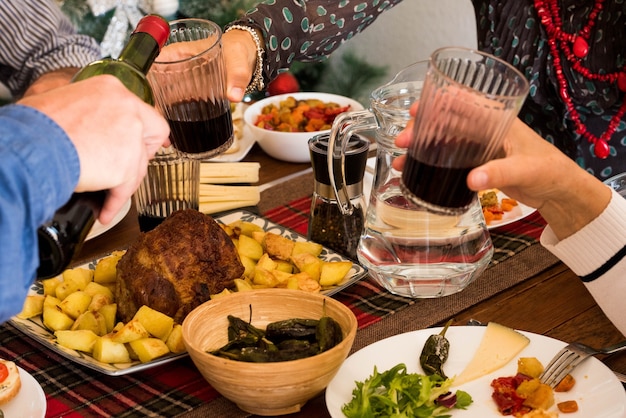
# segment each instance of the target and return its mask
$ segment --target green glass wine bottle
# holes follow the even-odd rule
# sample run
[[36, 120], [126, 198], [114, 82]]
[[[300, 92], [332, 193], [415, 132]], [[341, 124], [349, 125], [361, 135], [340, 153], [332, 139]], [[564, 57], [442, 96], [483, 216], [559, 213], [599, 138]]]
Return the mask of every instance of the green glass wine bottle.
[[[68, 266], [74, 256], [80, 249], [96, 220], [106, 196], [107, 190], [85, 193], [74, 193], [69, 201], [55, 213], [52, 219], [38, 229], [39, 263], [37, 278], [42, 279], [57, 276]], [[146, 75], [168, 38], [170, 30], [168, 22], [159, 16], [147, 15], [139, 21], [118, 59], [104, 58], [93, 62], [84, 67], [75, 75], [73, 82], [104, 74], [114, 75], [130, 90], [148, 104], [154, 105], [154, 97]]]

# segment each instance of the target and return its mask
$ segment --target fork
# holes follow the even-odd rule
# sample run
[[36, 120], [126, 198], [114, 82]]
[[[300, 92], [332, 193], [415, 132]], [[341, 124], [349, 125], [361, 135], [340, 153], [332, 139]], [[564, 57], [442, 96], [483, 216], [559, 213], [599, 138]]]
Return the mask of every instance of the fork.
[[557, 386], [565, 376], [569, 373], [582, 362], [589, 357], [598, 354], [611, 354], [626, 349], [626, 340], [622, 342], [602, 348], [598, 349], [593, 348], [578, 342], [570, 343], [559, 352], [549, 363], [539, 378], [541, 382], [548, 385], [553, 388]]

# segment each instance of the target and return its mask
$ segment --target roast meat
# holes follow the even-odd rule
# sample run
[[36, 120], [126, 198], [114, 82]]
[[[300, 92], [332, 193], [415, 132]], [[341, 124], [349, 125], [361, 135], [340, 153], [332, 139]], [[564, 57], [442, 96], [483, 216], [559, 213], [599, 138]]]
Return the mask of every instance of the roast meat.
[[195, 210], [181, 210], [170, 215], [163, 223], [153, 230], [142, 234], [137, 241], [133, 243], [117, 264], [116, 296], [119, 321], [128, 322], [142, 305], [146, 305], [154, 309], [173, 317], [176, 322], [181, 323], [188, 313], [197, 306], [210, 299], [210, 295], [221, 292], [224, 288], [233, 287], [234, 279], [242, 277], [244, 269], [232, 240], [212, 217]]

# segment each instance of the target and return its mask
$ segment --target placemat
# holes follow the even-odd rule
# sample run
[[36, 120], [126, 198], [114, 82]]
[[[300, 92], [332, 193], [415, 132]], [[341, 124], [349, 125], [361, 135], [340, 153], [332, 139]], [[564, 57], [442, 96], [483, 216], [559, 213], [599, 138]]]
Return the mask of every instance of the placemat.
[[[520, 221], [491, 230], [490, 234], [494, 245], [494, 255], [489, 268], [462, 292], [441, 298], [431, 299], [412, 299], [394, 295], [387, 291], [372, 278], [368, 276], [334, 296], [352, 309], [358, 319], [360, 328], [364, 328], [377, 322], [388, 315], [393, 314], [409, 306], [420, 303], [421, 320], [422, 328], [438, 322], [430, 313], [444, 319], [515, 284], [520, 282], [559, 261], [537, 243], [546, 222], [536, 211]], [[304, 197], [265, 212], [265, 217], [292, 229], [306, 236], [311, 204], [311, 197]], [[522, 257], [517, 257], [505, 268], [493, 269], [497, 266], [532, 247], [537, 247]], [[427, 308], [433, 306], [432, 311]]]

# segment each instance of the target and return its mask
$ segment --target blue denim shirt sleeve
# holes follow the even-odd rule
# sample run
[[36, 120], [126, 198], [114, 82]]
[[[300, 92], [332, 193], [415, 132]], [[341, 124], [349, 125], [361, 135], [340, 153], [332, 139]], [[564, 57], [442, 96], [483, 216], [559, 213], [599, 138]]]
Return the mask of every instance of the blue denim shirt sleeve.
[[37, 228], [52, 217], [56, 209], [63, 205], [70, 197], [78, 181], [80, 173], [80, 164], [76, 150], [66, 133], [52, 120], [42, 113], [32, 108], [19, 105], [0, 106], [0, 310], [0, 323], [6, 321], [13, 315], [20, 312], [29, 287], [34, 280], [38, 264]]

